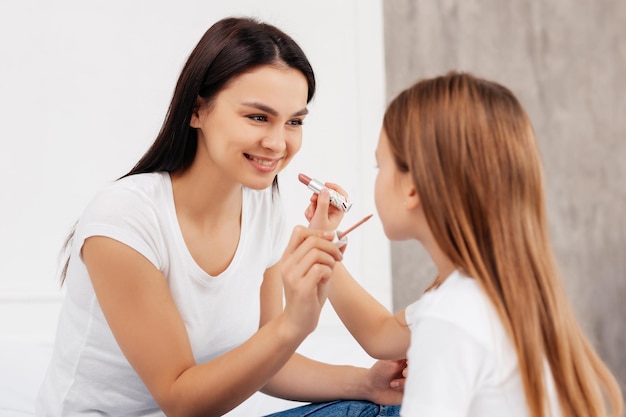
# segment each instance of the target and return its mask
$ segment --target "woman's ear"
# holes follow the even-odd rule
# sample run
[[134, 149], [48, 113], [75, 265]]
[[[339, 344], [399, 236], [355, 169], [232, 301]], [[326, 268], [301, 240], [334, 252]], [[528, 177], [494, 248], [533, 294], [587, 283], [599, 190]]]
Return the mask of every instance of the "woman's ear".
[[189, 125], [193, 128], [200, 128], [201, 126], [201, 120], [203, 112], [202, 110], [203, 108], [201, 101], [198, 99], [192, 111], [191, 119]]

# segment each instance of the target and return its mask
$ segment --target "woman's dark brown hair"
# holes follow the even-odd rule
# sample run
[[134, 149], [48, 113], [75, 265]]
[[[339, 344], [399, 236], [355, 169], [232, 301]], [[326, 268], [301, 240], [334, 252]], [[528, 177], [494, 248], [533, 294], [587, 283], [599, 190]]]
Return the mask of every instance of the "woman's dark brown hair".
[[[159, 134], [149, 149], [136, 164], [124, 177], [134, 174], [156, 172], [182, 172], [190, 166], [194, 159], [197, 148], [197, 137], [196, 130], [190, 126], [191, 116], [199, 101], [204, 105], [209, 105], [219, 92], [238, 75], [264, 65], [276, 65], [285, 66], [300, 71], [305, 77], [308, 85], [307, 104], [315, 94], [316, 83], [313, 70], [304, 52], [292, 38], [274, 26], [248, 18], [233, 18], [221, 19], [207, 30], [190, 55], [178, 79], [171, 102]], [[61, 284], [65, 279], [70, 258], [66, 254], [66, 259], [61, 272]], [[74, 233], [73, 229], [65, 242], [63, 254], [67, 253]], [[276, 177], [272, 185], [277, 191], [278, 183]]]

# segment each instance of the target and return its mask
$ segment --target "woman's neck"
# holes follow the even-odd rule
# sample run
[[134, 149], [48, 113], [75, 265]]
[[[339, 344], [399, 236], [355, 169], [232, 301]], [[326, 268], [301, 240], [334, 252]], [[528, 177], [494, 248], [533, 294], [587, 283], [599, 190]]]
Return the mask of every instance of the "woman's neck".
[[235, 216], [239, 218], [242, 205], [242, 184], [222, 181], [223, 176], [206, 172], [201, 172], [192, 166], [184, 172], [171, 175], [172, 185], [177, 215], [186, 217], [201, 227], [211, 227], [222, 222], [226, 219]]

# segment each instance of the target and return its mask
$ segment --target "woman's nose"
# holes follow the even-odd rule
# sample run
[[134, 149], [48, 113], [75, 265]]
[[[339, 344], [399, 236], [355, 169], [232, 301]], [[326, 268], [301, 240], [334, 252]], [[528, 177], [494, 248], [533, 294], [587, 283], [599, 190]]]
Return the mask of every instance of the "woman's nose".
[[262, 142], [262, 146], [266, 148], [270, 149], [275, 152], [281, 152], [285, 150], [286, 146], [286, 132], [282, 129], [274, 129], [270, 132], [263, 138]]

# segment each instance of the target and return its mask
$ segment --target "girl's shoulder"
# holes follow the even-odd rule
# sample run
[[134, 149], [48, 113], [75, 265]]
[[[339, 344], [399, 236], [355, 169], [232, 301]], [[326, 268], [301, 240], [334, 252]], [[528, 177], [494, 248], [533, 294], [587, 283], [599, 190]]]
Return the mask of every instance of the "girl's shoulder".
[[421, 298], [414, 303], [415, 314], [426, 315], [441, 314], [447, 316], [449, 315], [454, 316], [460, 314], [464, 314], [480, 308], [486, 298], [476, 281], [472, 278], [466, 276], [458, 271], [454, 271], [450, 276], [446, 278], [440, 286], [423, 294]]
[[473, 338], [488, 344], [496, 337], [504, 335], [504, 329], [495, 310], [487, 296], [475, 280], [462, 274], [457, 270], [444, 281], [440, 287], [425, 294], [418, 300], [407, 308], [406, 314], [408, 325], [417, 325], [420, 321], [431, 319], [445, 321], [469, 333]]

